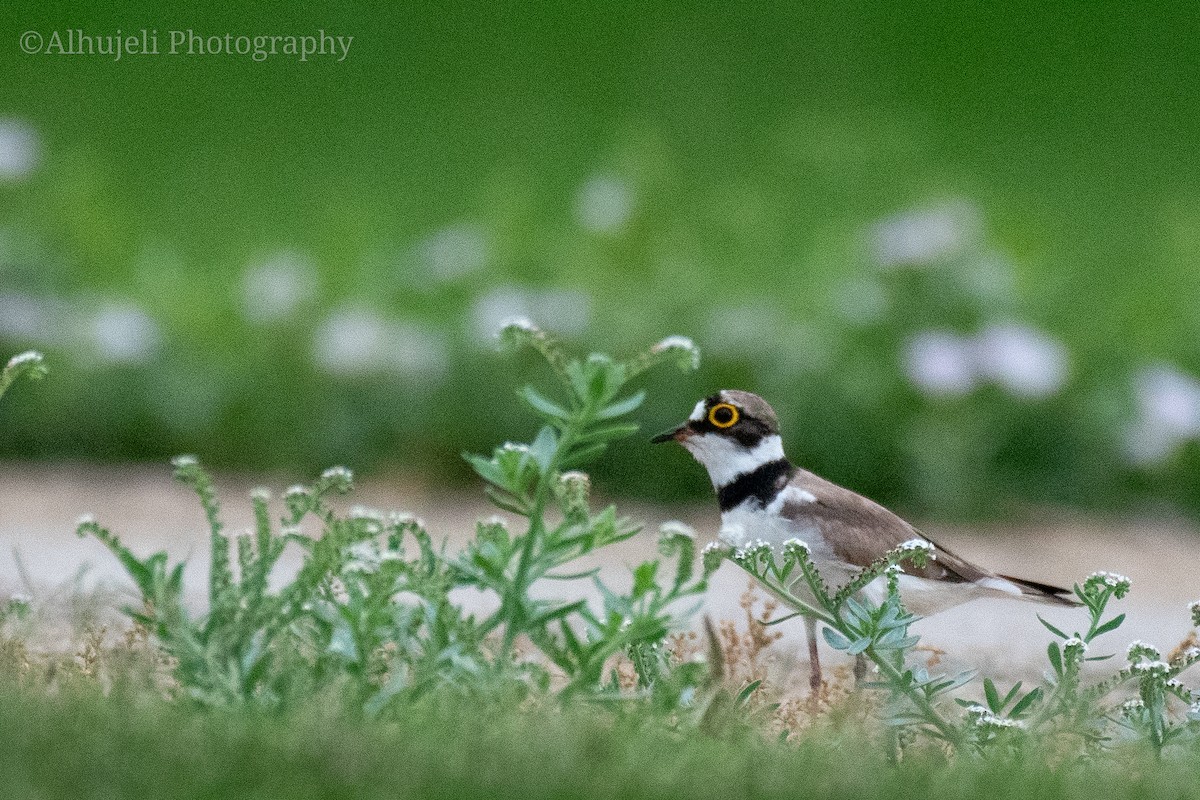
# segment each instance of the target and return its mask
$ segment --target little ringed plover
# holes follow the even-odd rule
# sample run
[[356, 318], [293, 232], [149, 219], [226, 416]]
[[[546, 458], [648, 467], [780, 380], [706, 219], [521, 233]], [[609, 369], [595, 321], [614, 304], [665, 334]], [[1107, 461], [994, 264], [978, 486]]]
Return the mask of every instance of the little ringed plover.
[[[735, 390], [724, 390], [699, 402], [688, 419], [676, 428], [653, 438], [652, 442], [678, 441], [705, 467], [715, 489], [721, 513], [720, 541], [736, 548], [761, 539], [780, 552], [785, 541], [795, 538], [807, 542], [813, 561], [830, 586], [838, 586], [900, 544], [913, 540], [930, 541], [910, 524], [877, 503], [792, 464], [784, 453], [776, 414], [768, 403], [753, 393]], [[1069, 606], [1074, 604], [1070, 590], [990, 572], [935, 544], [935, 557], [922, 567], [904, 564], [899, 586], [906, 608], [924, 617], [979, 597], [1003, 597]], [[814, 622], [805, 618], [814, 692], [822, 686]], [[867, 586], [863, 594], [878, 604], [887, 589], [882, 577]]]

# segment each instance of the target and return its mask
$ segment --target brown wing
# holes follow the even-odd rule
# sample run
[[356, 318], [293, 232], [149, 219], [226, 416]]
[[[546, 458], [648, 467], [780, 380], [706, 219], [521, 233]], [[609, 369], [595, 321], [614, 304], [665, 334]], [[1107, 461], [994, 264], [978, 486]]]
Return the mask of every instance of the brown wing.
[[[913, 539], [930, 540], [895, 514], [869, 499], [805, 470], [798, 470], [790, 484], [811, 494], [816, 501], [787, 501], [780, 512], [786, 518], [816, 525], [837, 558], [858, 567], [865, 567], [902, 543]], [[935, 544], [935, 558], [924, 567], [904, 564], [905, 573], [925, 578], [953, 582], [973, 582], [993, 575]]]

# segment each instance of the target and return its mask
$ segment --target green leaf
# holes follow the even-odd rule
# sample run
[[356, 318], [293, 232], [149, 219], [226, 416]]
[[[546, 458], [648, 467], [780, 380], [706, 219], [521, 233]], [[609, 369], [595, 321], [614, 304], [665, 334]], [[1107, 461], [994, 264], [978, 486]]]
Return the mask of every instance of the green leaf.
[[872, 643], [871, 637], [863, 636], [853, 641], [846, 649], [847, 654], [857, 655], [865, 651]]
[[1039, 613], [1036, 618], [1053, 634], [1065, 640], [1065, 639], [1070, 638], [1069, 635], [1046, 621]]
[[836, 650], [845, 651], [851, 646], [851, 642], [839, 633], [827, 627], [823, 627], [822, 633], [827, 643]]
[[596, 420], [605, 420], [624, 415], [633, 411], [640, 407], [644, 401], [646, 396], [646, 391], [642, 390], [625, 399], [616, 402], [608, 406], [597, 413]]
[[640, 598], [650, 591], [656, 588], [656, 577], [660, 562], [657, 560], [653, 560], [642, 563], [634, 571], [634, 581], [632, 591], [633, 598]]
[[1059, 646], [1057, 642], [1052, 642], [1048, 645], [1047, 652], [1049, 660], [1056, 674], [1061, 677], [1063, 673], [1063, 667], [1061, 653]]
[[986, 702], [990, 710], [995, 713], [1000, 713], [1002, 707], [998, 692], [993, 681], [989, 678], [985, 678], [983, 683]]
[[622, 423], [589, 430], [579, 437], [580, 443], [598, 441], [607, 442], [626, 437], [637, 432], [640, 426], [632, 423]]
[[1043, 694], [1043, 690], [1039, 687], [1035, 687], [1020, 700], [1013, 708], [1009, 714], [1010, 718], [1017, 718], [1034, 704], [1040, 700]]
[[534, 441], [530, 446], [530, 454], [538, 465], [543, 474], [548, 471], [553, 460], [558, 444], [558, 440], [553, 428], [549, 426], [542, 427]]
[[762, 683], [762, 680], [755, 680], [743, 688], [738, 694], [735, 700], [735, 706], [742, 706], [748, 701], [750, 697], [759, 687]]
[[563, 420], [570, 420], [572, 415], [569, 411], [540, 394], [531, 386], [526, 385], [518, 394], [535, 410], [545, 415]]
[[476, 455], [463, 453], [463, 457], [470, 465], [475, 472], [486, 481], [501, 487], [508, 488], [508, 482], [500, 466], [492, 459]]
[[1007, 706], [1017, 695], [1022, 686], [1023, 682], [1018, 681], [1010, 690], [1003, 699], [1000, 707], [1003, 708]]
[[1122, 624], [1126, 617], [1126, 613], [1122, 613], [1112, 619], [1096, 628], [1091, 638], [1098, 636], [1116, 629]]

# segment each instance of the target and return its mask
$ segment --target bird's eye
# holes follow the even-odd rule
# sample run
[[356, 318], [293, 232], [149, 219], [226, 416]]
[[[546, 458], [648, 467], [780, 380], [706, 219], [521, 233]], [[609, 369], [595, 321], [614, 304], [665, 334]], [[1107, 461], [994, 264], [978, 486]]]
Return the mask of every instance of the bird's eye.
[[709, 421], [715, 426], [719, 428], [728, 428], [735, 424], [739, 418], [739, 413], [736, 407], [727, 403], [720, 403], [715, 405], [709, 410], [708, 417]]

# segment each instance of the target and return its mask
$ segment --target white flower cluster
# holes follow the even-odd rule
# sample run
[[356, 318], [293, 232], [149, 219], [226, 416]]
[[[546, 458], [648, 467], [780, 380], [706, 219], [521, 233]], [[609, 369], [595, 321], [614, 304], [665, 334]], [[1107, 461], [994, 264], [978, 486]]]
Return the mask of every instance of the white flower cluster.
[[982, 705], [976, 704], [966, 708], [966, 712], [970, 724], [980, 728], [1000, 729], [1023, 728], [1025, 724], [1019, 720], [1008, 719], [997, 715]]
[[1145, 707], [1144, 701], [1138, 698], [1133, 698], [1121, 703], [1120, 710], [1126, 717], [1136, 717]]
[[199, 462], [196, 456], [187, 454], [182, 455], [178, 455], [171, 460], [172, 465], [177, 469], [183, 469], [197, 466]]
[[1129, 665], [1131, 672], [1138, 675], [1143, 675], [1158, 678], [1166, 678], [1170, 672], [1170, 665], [1161, 660], [1153, 660], [1151, 661], [1145, 661]]
[[393, 511], [388, 514], [388, 524], [394, 528], [409, 527], [424, 530], [426, 529], [425, 521], [420, 517], [408, 512], [397, 512]]
[[381, 562], [381, 555], [377, 544], [372, 539], [358, 542], [345, 548], [343, 552], [347, 558], [347, 563], [344, 570], [347, 573], [359, 572], [364, 573], [371, 573], [377, 571]]
[[252, 500], [262, 503], [269, 503], [272, 497], [272, 494], [269, 488], [259, 486], [251, 490], [250, 495]]
[[901, 544], [897, 549], [903, 552], [908, 552], [923, 551], [931, 554], [935, 551], [935, 547], [931, 542], [920, 539], [911, 539]]
[[686, 353], [690, 358], [692, 369], [698, 369], [700, 360], [700, 351], [689, 337], [673, 335], [665, 338], [651, 348], [651, 353], [658, 354], [672, 352]]
[[732, 551], [729, 546], [719, 541], [711, 541], [702, 548], [701, 553], [703, 558], [718, 557], [723, 558]]
[[1113, 589], [1116, 597], [1121, 598], [1128, 592], [1132, 584], [1131, 579], [1121, 574], [1104, 571], [1097, 571], [1088, 576], [1085, 582], [1085, 587], [1094, 588], [1105, 587]]
[[284, 495], [285, 499], [305, 497], [309, 495], [309, 488], [300, 484], [295, 484], [285, 490]]
[[76, 523], [77, 528], [85, 526], [93, 526], [97, 524], [97, 519], [92, 513], [85, 513], [77, 518]]
[[[660, 534], [663, 536], [680, 536], [691, 540], [695, 540], [696, 536], [695, 530], [687, 524], [677, 520], [670, 520], [660, 524]], [[710, 546], [716, 543], [710, 543]]]
[[734, 553], [734, 559], [741, 561], [753, 561], [761, 557], [767, 556], [771, 555], [772, 551], [770, 544], [761, 539], [755, 539], [745, 545]]
[[929, 395], [955, 397], [967, 395], [984, 383], [995, 383], [1017, 398], [1039, 399], [1056, 394], [1067, 382], [1070, 372], [1070, 355], [1065, 345], [1045, 332], [1023, 323], [1010, 322], [990, 326], [972, 337], [945, 330], [924, 330], [906, 342], [903, 359], [906, 376], [916, 388]]
[[1070, 637], [1063, 642], [1064, 653], [1069, 660], [1080, 660], [1087, 651], [1088, 647], [1087, 643], [1077, 637]]
[[538, 335], [543, 331], [531, 320], [527, 317], [509, 317], [501, 323], [499, 335], [503, 336], [510, 331], [518, 331], [533, 335]]
[[1132, 663], [1136, 662], [1143, 659], [1153, 660], [1157, 660], [1161, 659], [1160, 651], [1155, 647], [1139, 640], [1135, 640], [1128, 645], [1127, 652], [1127, 660]]
[[320, 478], [342, 484], [351, 484], [353, 481], [353, 473], [347, 468], [343, 466], [337, 466], [327, 469], [322, 474]]
[[6, 369], [14, 369], [22, 365], [30, 363], [42, 363], [45, 357], [39, 352], [30, 350], [14, 356], [7, 362]]
[[804, 553], [811, 554], [811, 549], [807, 542], [797, 538], [790, 538], [783, 542], [783, 551], [785, 555]]

